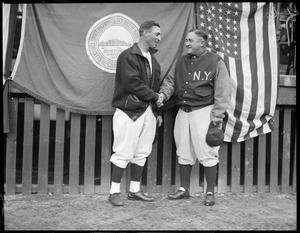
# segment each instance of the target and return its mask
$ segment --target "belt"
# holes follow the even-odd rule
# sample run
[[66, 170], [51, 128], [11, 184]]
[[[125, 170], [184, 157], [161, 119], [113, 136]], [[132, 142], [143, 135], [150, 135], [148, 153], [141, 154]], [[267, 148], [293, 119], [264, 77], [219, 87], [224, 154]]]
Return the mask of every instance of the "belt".
[[186, 112], [191, 112], [199, 109], [203, 107], [201, 106], [202, 107], [197, 106], [199, 107], [193, 107], [185, 105], [181, 105], [180, 108], [181, 109]]

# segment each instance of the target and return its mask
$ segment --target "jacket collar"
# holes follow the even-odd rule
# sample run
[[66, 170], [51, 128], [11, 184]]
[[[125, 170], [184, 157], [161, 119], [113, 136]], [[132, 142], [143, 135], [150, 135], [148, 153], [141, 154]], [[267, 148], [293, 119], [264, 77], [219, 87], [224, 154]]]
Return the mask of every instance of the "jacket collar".
[[197, 58], [201, 57], [205, 55], [210, 51], [206, 50], [202, 53], [197, 55], [186, 54], [185, 57], [188, 59]]
[[[143, 56], [141, 50], [138, 45], [138, 43], [134, 43], [131, 50], [131, 53], [135, 54], [139, 54], [139, 55]], [[149, 52], [153, 55], [154, 54], [159, 50], [150, 48]]]

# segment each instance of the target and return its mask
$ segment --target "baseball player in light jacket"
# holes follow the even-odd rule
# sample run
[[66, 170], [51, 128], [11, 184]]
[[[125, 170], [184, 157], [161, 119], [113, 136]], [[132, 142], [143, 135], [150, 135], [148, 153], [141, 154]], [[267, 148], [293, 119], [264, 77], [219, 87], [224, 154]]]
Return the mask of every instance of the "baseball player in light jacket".
[[187, 34], [185, 43], [187, 50], [187, 54], [178, 59], [174, 67], [160, 88], [160, 92], [164, 94], [164, 103], [174, 92], [176, 99], [176, 104], [180, 107], [176, 117], [174, 129], [174, 136], [177, 149], [178, 162], [180, 167], [180, 181], [181, 187], [174, 193], [169, 194], [168, 198], [173, 200], [185, 198], [189, 198], [190, 177], [192, 166], [198, 160], [204, 167], [204, 172], [207, 183], [207, 187], [204, 204], [211, 206], [215, 204], [214, 188], [216, 183], [217, 165], [219, 163], [218, 154], [220, 146], [211, 146], [207, 144], [205, 140], [209, 125], [211, 121], [220, 128], [231, 100], [231, 83], [228, 71], [224, 62], [218, 54], [208, 51], [206, 46], [207, 36], [203, 30], [193, 29]]

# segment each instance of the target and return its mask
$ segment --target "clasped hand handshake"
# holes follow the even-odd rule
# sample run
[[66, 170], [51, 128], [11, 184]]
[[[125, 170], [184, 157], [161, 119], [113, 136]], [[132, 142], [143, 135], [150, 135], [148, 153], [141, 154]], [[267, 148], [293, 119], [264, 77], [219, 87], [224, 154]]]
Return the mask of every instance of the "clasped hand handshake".
[[164, 98], [164, 94], [162, 93], [158, 93], [159, 97], [159, 98], [156, 103], [156, 104], [158, 107], [162, 107], [163, 105]]

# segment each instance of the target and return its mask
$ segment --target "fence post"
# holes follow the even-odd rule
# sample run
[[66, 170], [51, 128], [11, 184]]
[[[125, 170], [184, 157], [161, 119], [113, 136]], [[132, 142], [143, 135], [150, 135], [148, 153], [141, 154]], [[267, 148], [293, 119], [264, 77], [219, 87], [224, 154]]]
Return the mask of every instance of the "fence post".
[[70, 189], [69, 190], [69, 194], [78, 194], [79, 192], [79, 163], [80, 143], [80, 129], [81, 115], [73, 113], [71, 113], [71, 121], [70, 148], [70, 152], [69, 181], [69, 185]]
[[257, 177], [257, 191], [260, 192], [265, 192], [266, 190], [266, 185], [265, 187], [266, 181], [265, 183], [266, 177], [266, 136], [265, 134], [258, 136], [258, 158]]
[[197, 160], [195, 164], [192, 168], [190, 178], [190, 192], [192, 193], [196, 193], [200, 192], [200, 165], [198, 161]]
[[85, 148], [85, 155], [84, 182], [84, 194], [94, 194], [95, 190], [94, 186], [95, 162], [95, 158], [96, 128], [96, 116], [87, 115], [86, 120], [86, 127]]
[[[293, 176], [292, 191], [294, 192], [298, 191], [296, 190], [297, 186], [296, 187], [297, 183], [297, 142], [296, 144], [297, 140], [297, 132], [295, 135], [295, 142], [294, 146], [295, 144], [294, 157], [294, 161]], [[296, 128], [296, 125], [295, 126]]]
[[270, 166], [270, 192], [277, 192], [278, 186], [278, 165], [279, 149], [278, 151], [279, 145], [279, 110], [280, 109], [276, 108], [275, 113], [273, 118], [275, 127], [271, 135], [271, 147]]
[[111, 166], [110, 159], [112, 151], [111, 152], [112, 144], [112, 117], [110, 116], [102, 116], [102, 126], [101, 147], [101, 186], [100, 193], [105, 194], [109, 193], [110, 188], [111, 172]]
[[16, 174], [16, 156], [17, 136], [18, 106], [18, 100], [15, 98], [9, 98], [8, 109], [9, 107], [9, 117], [10, 131], [7, 135], [7, 141], [6, 162], [6, 188], [5, 193], [9, 195], [10, 194], [15, 194]]
[[226, 193], [227, 191], [227, 174], [228, 156], [228, 144], [230, 143], [224, 142], [220, 147], [219, 153], [219, 157], [218, 176], [218, 193]]
[[64, 147], [65, 139], [64, 141], [65, 127], [65, 111], [61, 109], [57, 108], [56, 111], [56, 125], [55, 146], [55, 158], [54, 179], [54, 194], [63, 194], [63, 178], [64, 158]]
[[39, 151], [38, 172], [38, 193], [41, 194], [47, 194], [48, 188], [48, 170], [49, 164], [48, 166], [49, 158], [49, 137], [50, 115], [50, 106], [44, 103], [41, 103], [40, 125], [40, 130], [39, 147]]
[[283, 135], [283, 147], [282, 164], [282, 168], [281, 187], [281, 192], [287, 192], [289, 188], [289, 183], [290, 157], [291, 141], [290, 143], [291, 131], [291, 110], [289, 107], [284, 110], [284, 116]]
[[158, 146], [158, 142], [155, 142], [153, 145], [151, 154], [150, 155], [148, 158], [147, 171], [147, 193], [152, 194], [156, 193], [156, 189], [157, 173], [157, 158]]
[[24, 105], [24, 135], [23, 148], [23, 152], [22, 183], [22, 194], [27, 194], [25, 195], [31, 194], [32, 184], [32, 159], [33, 153], [32, 155], [33, 149], [33, 136], [34, 106], [34, 102], [33, 98], [25, 98]]
[[172, 158], [172, 150], [173, 130], [173, 111], [172, 107], [171, 109], [165, 111], [164, 114], [164, 121], [163, 128], [164, 126], [163, 141], [163, 158], [162, 177], [162, 193], [166, 193], [171, 191], [171, 178]]
[[253, 161], [254, 153], [253, 155], [254, 149], [254, 140], [255, 139], [251, 138], [245, 141], [245, 160], [244, 179], [244, 192], [247, 193], [252, 192], [253, 190]]
[[231, 192], [236, 193], [236, 192], [240, 192], [240, 160], [241, 144], [238, 142], [233, 142], [232, 145], [232, 153], [231, 158], [232, 162], [231, 171]]

